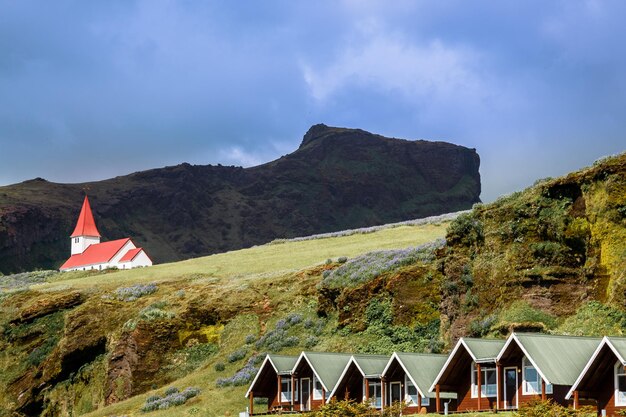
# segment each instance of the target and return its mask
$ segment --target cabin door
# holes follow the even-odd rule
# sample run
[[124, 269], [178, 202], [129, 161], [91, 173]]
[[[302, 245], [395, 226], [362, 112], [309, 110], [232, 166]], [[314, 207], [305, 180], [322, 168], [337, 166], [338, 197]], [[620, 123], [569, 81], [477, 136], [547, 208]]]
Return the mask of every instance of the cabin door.
[[300, 380], [301, 391], [300, 395], [301, 401], [301, 411], [310, 411], [310, 378], [305, 378]]
[[504, 409], [514, 409], [518, 407], [517, 401], [518, 385], [518, 376], [517, 367], [504, 367]]
[[400, 402], [402, 400], [401, 391], [401, 383], [399, 382], [393, 382], [391, 383], [390, 384], [390, 401], [389, 403], [390, 405], [396, 402]]

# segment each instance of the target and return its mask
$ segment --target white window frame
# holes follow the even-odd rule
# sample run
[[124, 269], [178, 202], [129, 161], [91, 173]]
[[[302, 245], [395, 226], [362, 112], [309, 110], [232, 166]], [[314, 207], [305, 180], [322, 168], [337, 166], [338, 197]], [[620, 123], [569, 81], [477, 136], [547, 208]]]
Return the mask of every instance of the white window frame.
[[614, 386], [615, 390], [614, 394], [615, 400], [615, 406], [619, 406], [622, 407], [626, 406], [626, 391], [619, 391], [618, 376], [626, 376], [626, 371], [620, 361], [618, 361], [614, 367]]
[[[488, 367], [482, 368], [481, 366], [481, 385], [484, 384], [485, 390], [481, 389], [481, 398], [493, 398], [497, 397], [497, 373], [495, 367]], [[475, 363], [474, 363], [471, 370], [471, 398], [478, 398], [477, 381], [477, 367]], [[496, 378], [496, 382], [493, 384], [487, 384], [487, 373], [491, 373], [492, 371]], [[487, 391], [489, 386], [495, 386], [495, 390], [492, 394], [488, 394], [484, 391]]]
[[[411, 382], [410, 378], [408, 378], [408, 375], [405, 375], [404, 381], [405, 387], [405, 402], [407, 406], [417, 406], [418, 404], [417, 400], [419, 395], [420, 395], [418, 390], [416, 386]], [[409, 394], [409, 387], [411, 387], [415, 388], [415, 395], [414, 397]]]
[[[541, 395], [541, 387], [542, 379], [539, 373], [529, 360], [525, 357], [523, 357], [522, 362], [522, 395]], [[535, 372], [537, 376], [537, 381], [529, 381], [526, 378], [526, 368], [532, 368]], [[553, 388], [552, 384], [546, 384], [546, 394], [553, 394]], [[537, 382], [537, 390], [534, 389], [530, 383], [533, 382]]]
[[[322, 400], [323, 396], [323, 387], [321, 383], [318, 378], [314, 375], [313, 376], [313, 387], [312, 392], [313, 390], [313, 394], [312, 396], [313, 400]], [[319, 389], [316, 388], [319, 383]]]
[[[291, 394], [292, 390], [291, 383], [291, 377], [281, 377], [281, 403], [291, 403]], [[294, 398], [294, 402], [298, 400], [298, 380], [296, 379], [294, 384], [295, 386]], [[286, 382], [288, 389], [286, 390], [283, 389], [283, 383]]]
[[372, 408], [381, 408], [382, 406], [382, 384], [380, 381], [374, 382], [375, 381], [370, 381], [368, 385], [369, 389], [374, 389], [374, 396], [369, 396], [369, 400]]

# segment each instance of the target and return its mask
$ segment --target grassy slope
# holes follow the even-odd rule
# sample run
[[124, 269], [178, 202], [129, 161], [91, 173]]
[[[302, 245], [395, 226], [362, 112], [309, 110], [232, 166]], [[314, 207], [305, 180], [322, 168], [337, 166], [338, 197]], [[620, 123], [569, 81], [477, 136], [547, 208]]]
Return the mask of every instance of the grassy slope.
[[112, 287], [143, 282], [156, 282], [198, 277], [216, 277], [224, 284], [230, 282], [235, 278], [245, 279], [278, 276], [323, 263], [327, 259], [335, 259], [341, 256], [351, 257], [371, 251], [416, 246], [445, 236], [446, 223], [418, 226], [403, 226], [381, 230], [371, 234], [356, 234], [348, 236], [264, 245], [251, 248], [173, 263], [158, 265], [150, 268], [116, 272], [107, 274], [105, 279], [94, 283], [94, 275], [81, 272], [73, 272], [60, 275], [50, 283], [39, 286], [33, 289], [46, 290], [68, 286], [79, 289], [96, 286]]
[[[136, 302], [142, 306], [154, 301], [167, 299], [172, 307], [176, 305], [171, 293], [183, 288], [189, 296], [206, 294], [207, 300], [219, 300], [223, 303], [236, 302], [245, 304], [248, 296], [251, 303], [257, 302], [251, 294], [262, 292], [272, 303], [272, 316], [267, 318], [268, 327], [290, 311], [297, 310], [306, 317], [315, 317], [316, 294], [306, 288], [313, 288], [320, 280], [319, 272], [313, 274], [297, 272], [324, 263], [325, 259], [343, 256], [352, 257], [369, 251], [416, 246], [444, 236], [448, 222], [419, 226], [402, 226], [382, 230], [374, 233], [268, 245], [138, 270], [113, 272], [108, 274], [76, 272], [57, 275], [51, 282], [31, 287], [38, 292], [55, 293], [74, 288], [96, 294], [140, 282], [161, 282], [159, 293]], [[260, 318], [254, 314], [241, 314], [228, 323], [221, 335], [219, 353], [199, 369], [170, 384], [182, 389], [188, 386], [202, 387], [202, 395], [182, 406], [150, 413], [149, 415], [183, 416], [196, 414], [206, 416], [233, 415], [247, 406], [244, 396], [246, 387], [215, 388], [215, 379], [232, 375], [245, 364], [245, 359], [231, 364], [226, 359], [229, 354], [245, 344], [244, 337], [254, 329], [258, 330]], [[138, 410], [147, 397], [155, 392], [162, 393], [162, 388], [92, 412], [89, 416], [146, 415]], [[354, 350], [354, 336], [332, 334], [331, 325], [326, 325], [323, 338], [315, 350]], [[226, 369], [218, 373], [213, 369], [216, 362], [226, 362]], [[282, 350], [281, 354], [298, 353], [302, 346]]]

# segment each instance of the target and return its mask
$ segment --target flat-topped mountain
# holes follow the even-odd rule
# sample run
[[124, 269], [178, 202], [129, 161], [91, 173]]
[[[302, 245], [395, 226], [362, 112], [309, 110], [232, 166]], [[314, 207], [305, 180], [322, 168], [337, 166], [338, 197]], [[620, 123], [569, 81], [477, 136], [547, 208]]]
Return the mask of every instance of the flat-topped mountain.
[[310, 128], [297, 151], [257, 167], [194, 166], [187, 164], [145, 171], [96, 182], [69, 184], [52, 183], [39, 178], [0, 188], [0, 272], [6, 273], [41, 268], [57, 268], [68, 255], [68, 240], [86, 189], [104, 241], [128, 235], [149, 251], [155, 262], [173, 261], [261, 244], [271, 240], [387, 223], [467, 209], [480, 200], [479, 157], [475, 150], [443, 142], [417, 141], [388, 138], [358, 129], [335, 128], [319, 124]]

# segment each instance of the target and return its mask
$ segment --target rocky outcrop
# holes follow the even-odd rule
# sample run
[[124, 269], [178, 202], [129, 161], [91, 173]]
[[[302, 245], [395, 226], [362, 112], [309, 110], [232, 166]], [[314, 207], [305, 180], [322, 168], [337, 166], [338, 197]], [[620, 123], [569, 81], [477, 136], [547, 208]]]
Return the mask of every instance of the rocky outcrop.
[[68, 238], [78, 214], [85, 188], [89, 195], [100, 232], [109, 240], [129, 236], [147, 251], [156, 262], [172, 261], [261, 244], [277, 238], [287, 238], [399, 221], [467, 209], [480, 200], [479, 157], [475, 150], [443, 142], [415, 141], [388, 138], [361, 130], [329, 127], [321, 124], [310, 127], [297, 151], [271, 162], [253, 168], [181, 165], [146, 171], [98, 182], [82, 184], [57, 184], [38, 179], [0, 188], [0, 272], [8, 273], [37, 268], [57, 268], [67, 257], [69, 250]]

